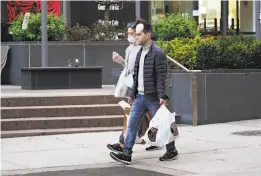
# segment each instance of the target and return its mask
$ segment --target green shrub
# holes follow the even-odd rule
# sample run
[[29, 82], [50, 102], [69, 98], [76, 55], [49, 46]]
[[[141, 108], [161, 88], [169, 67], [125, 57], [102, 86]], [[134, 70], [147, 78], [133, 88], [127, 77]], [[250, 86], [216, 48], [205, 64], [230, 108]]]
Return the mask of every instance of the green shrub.
[[183, 65], [189, 68], [189, 69], [193, 69], [195, 67], [197, 50], [202, 39], [201, 39], [198, 37], [197, 37], [193, 39], [186, 38], [182, 38], [180, 39], [176, 38], [170, 41], [164, 42], [160, 41], [158, 42], [158, 46], [162, 48], [166, 53], [167, 55], [176, 60]]
[[249, 45], [241, 41], [242, 42], [236, 42], [231, 44], [225, 48], [223, 53], [221, 56], [222, 59], [225, 64], [225, 68], [232, 69], [241, 69], [248, 68], [249, 52]]
[[[22, 29], [22, 25], [24, 17], [23, 15], [18, 17], [18, 19], [10, 26], [9, 31], [12, 35], [14, 40], [23, 41], [40, 41], [41, 39], [41, 13], [37, 13], [35, 14], [31, 13], [29, 18], [28, 25], [27, 29]], [[47, 30], [48, 40], [51, 41], [55, 41], [60, 40], [64, 38], [65, 29], [64, 24], [64, 20], [52, 14], [48, 14], [47, 26]]]
[[117, 35], [117, 30], [115, 26], [108, 24], [104, 24], [97, 22], [92, 25], [92, 32], [93, 40], [97, 40], [101, 41], [108, 40], [115, 40], [115, 38]]
[[194, 19], [190, 17], [184, 16], [183, 16], [180, 14], [169, 14], [171, 15], [166, 15], [166, 17], [155, 22], [155, 24], [153, 24], [153, 31], [156, 39], [167, 40], [171, 40], [177, 37], [178, 38], [183, 38], [181, 37], [187, 38], [191, 38], [195, 37], [198, 33], [196, 29], [197, 29], [196, 23]]
[[261, 40], [255, 40], [250, 46], [249, 53], [250, 51], [250, 56], [251, 56], [249, 60], [249, 66], [252, 68], [261, 69]]
[[77, 22], [76, 26], [70, 28], [66, 28], [66, 39], [69, 40], [75, 41], [86, 40], [90, 37], [91, 34], [89, 33], [91, 32], [89, 28], [84, 26], [80, 26]]
[[220, 51], [221, 53], [220, 47], [218, 41], [211, 37], [211, 38], [202, 39], [197, 51], [195, 52], [197, 53], [196, 60], [196, 68], [199, 69], [209, 69], [217, 67], [222, 67], [223, 64], [225, 64], [221, 62]]
[[247, 43], [249, 44], [253, 42], [254, 38], [251, 36], [235, 35], [231, 35], [233, 36], [224, 36], [216, 37], [216, 38], [220, 44], [221, 47], [224, 48], [225, 48], [233, 43], [238, 42], [242, 42]]
[[32, 38], [33, 36], [30, 37], [30, 35], [28, 31], [29, 30], [22, 30], [22, 25], [24, 16], [22, 15], [20, 15], [17, 19], [9, 28], [9, 32], [12, 36], [14, 40], [22, 41], [31, 40], [28, 38]]
[[[223, 37], [224, 41], [220, 38], [216, 39], [212, 37], [207, 38], [203, 38], [195, 37], [194, 39], [184, 38], [176, 38], [170, 41], [158, 41], [158, 46], [162, 48], [166, 53], [168, 55], [183, 65], [190, 69], [202, 69], [200, 70], [209, 69], [254, 69], [261, 68], [261, 40], [257, 41], [250, 37], [234, 36], [229, 37]], [[176, 65], [174, 68], [178, 68]]]

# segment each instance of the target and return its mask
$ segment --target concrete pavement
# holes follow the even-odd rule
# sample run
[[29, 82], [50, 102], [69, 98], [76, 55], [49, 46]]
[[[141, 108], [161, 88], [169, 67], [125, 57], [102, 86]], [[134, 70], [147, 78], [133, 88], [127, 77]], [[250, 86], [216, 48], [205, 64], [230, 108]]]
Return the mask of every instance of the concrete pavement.
[[[133, 160], [132, 165], [127, 167], [149, 171], [156, 171], [164, 174], [182, 176], [246, 176], [261, 176], [261, 136], [243, 136], [230, 134], [234, 132], [256, 130], [254, 131], [261, 132], [261, 120], [246, 121], [218, 124], [200, 126], [196, 127], [186, 126], [179, 127], [180, 137], [176, 142], [180, 155], [179, 159], [168, 162], [160, 162], [157, 158], [164, 154], [165, 150], [149, 152], [145, 152], [145, 145], [136, 145], [134, 149]], [[126, 167], [118, 163], [115, 163], [109, 156], [109, 151], [106, 147], [107, 143], [117, 142], [120, 132], [108, 132], [104, 133], [92, 133], [30, 137], [3, 139], [1, 141], [1, 169], [3, 175], [14, 174], [39, 173], [49, 171], [53, 171], [62, 172], [59, 170], [71, 170], [97, 168]], [[82, 175], [80, 173], [75, 175]]]

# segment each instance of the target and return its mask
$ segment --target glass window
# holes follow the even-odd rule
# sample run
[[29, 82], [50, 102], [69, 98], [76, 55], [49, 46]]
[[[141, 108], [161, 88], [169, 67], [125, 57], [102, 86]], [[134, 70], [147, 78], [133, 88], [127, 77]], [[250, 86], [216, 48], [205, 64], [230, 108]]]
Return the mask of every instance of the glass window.
[[237, 25], [237, 4], [236, 6], [237, 2], [238, 1], [233, 0], [229, 0], [229, 13], [228, 20], [229, 28], [231, 28], [232, 24], [232, 19], [234, 19], [234, 29], [236, 29]]
[[[207, 31], [211, 31], [214, 30], [214, 18], [217, 18], [217, 29], [220, 30], [221, 9], [221, 0], [210, 1], [206, 0], [199, 0], [199, 23], [202, 30], [204, 27], [204, 19], [206, 19], [206, 25]], [[229, 0], [229, 9], [228, 24], [229, 29], [231, 28], [232, 22], [232, 18], [234, 18], [234, 28], [236, 28], [237, 20], [237, 5], [236, 7], [237, 1], [233, 0]]]
[[202, 30], [204, 27], [204, 19], [206, 19], [206, 27], [208, 31], [214, 30], [214, 18], [217, 18], [217, 23], [218, 27], [220, 26], [221, 10], [221, 0], [210, 1], [206, 0], [199, 0], [199, 23]]
[[152, 2], [151, 0], [151, 20], [152, 24], [157, 20], [165, 16], [164, 3], [164, 1], [157, 1], [153, 0]]

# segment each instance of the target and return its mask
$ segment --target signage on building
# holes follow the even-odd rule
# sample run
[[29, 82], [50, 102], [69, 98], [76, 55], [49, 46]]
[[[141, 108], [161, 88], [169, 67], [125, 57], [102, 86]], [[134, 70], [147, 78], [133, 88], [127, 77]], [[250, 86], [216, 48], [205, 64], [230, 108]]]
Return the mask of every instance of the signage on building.
[[[119, 5], [115, 4], [116, 5], [110, 5], [110, 10], [121, 10]], [[98, 4], [98, 10], [105, 10], [105, 5]]]
[[199, 16], [199, 10], [193, 10], [193, 16]]
[[[119, 21], [117, 20], [113, 20], [109, 21], [109, 24], [113, 26], [118, 26], [119, 25]], [[105, 21], [103, 20], [98, 20], [98, 22], [104, 25], [105, 23]]]
[[[99, 19], [102, 24], [105, 19], [105, 5], [104, 1], [71, 1], [72, 4], [71, 9], [71, 25], [73, 26], [78, 23], [81, 25], [91, 27], [94, 23], [98, 23]], [[111, 4], [109, 15], [109, 23], [116, 26], [120, 28], [126, 27], [127, 23], [135, 21], [135, 3], [127, 1], [123, 1], [113, 0]], [[149, 19], [149, 6], [148, 1], [144, 1], [142, 2], [141, 3], [141, 17], [147, 20]], [[110, 0], [107, 0], [108, 4]], [[108, 10], [109, 12], [109, 7]]]

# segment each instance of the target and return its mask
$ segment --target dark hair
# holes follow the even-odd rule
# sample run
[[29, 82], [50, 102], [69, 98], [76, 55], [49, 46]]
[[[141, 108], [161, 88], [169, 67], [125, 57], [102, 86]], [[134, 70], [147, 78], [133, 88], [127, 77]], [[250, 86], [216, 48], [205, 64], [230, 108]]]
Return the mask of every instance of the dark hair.
[[142, 23], [143, 24], [147, 24], [149, 23], [145, 20], [141, 18], [139, 18], [136, 22], [136, 24]]

